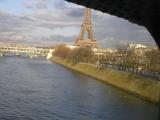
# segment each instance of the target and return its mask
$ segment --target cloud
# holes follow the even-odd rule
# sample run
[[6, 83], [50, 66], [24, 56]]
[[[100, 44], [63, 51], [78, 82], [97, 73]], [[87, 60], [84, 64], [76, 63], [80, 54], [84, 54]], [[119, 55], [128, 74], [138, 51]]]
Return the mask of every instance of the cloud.
[[[0, 11], [0, 41], [8, 41], [24, 43], [44, 45], [48, 45], [60, 43], [64, 42], [65, 43], [74, 43], [75, 40], [79, 33], [81, 24], [82, 24], [84, 11], [84, 7], [73, 4], [72, 3], [64, 2], [64, 0], [52, 0], [54, 1], [48, 0], [26, 0], [28, 1], [23, 1], [22, 6], [31, 12], [25, 12], [25, 10], [23, 14], [12, 14], [6, 11], [4, 12]], [[105, 47], [114, 47], [118, 43], [138, 43], [151, 44], [155, 44], [154, 40], [149, 33], [144, 27], [137, 25], [131, 23], [126, 20], [100, 12], [92, 10], [92, 18], [94, 34], [95, 38], [100, 46]]]
[[27, 1], [23, 1], [22, 3], [22, 7], [29, 9], [34, 9], [32, 8], [41, 9], [47, 9], [48, 7], [47, 8], [48, 0], [35, 0], [33, 1], [29, 0]]
[[35, 8], [34, 7], [32, 2], [26, 2], [26, 1], [22, 3], [22, 7], [29, 9]]
[[84, 13], [84, 9], [82, 8], [71, 8], [73, 9], [69, 9], [67, 15], [71, 17], [82, 17]]
[[29, 26], [33, 24], [35, 22], [30, 18], [25, 16], [21, 16], [10, 14], [9, 13], [0, 11], [0, 27], [1, 25], [0, 30], [0, 41], [11, 41], [9, 42], [14, 41], [12, 42], [19, 41], [24, 41], [28, 39], [29, 38], [25, 33], [29, 27]]
[[10, 14], [9, 13], [0, 11], [0, 27], [1, 25], [0, 30], [0, 32], [5, 32], [12, 31], [16, 32], [16, 31], [18, 32], [22, 28], [23, 30], [24, 26], [33, 21], [33, 20], [27, 17], [23, 16], [17, 16]]
[[66, 7], [64, 0], [56, 0], [58, 1], [54, 1], [53, 6], [54, 8], [59, 9], [65, 9]]
[[36, 7], [36, 8], [41, 9], [47, 9], [47, 0], [38, 0], [36, 4], [35, 3]]

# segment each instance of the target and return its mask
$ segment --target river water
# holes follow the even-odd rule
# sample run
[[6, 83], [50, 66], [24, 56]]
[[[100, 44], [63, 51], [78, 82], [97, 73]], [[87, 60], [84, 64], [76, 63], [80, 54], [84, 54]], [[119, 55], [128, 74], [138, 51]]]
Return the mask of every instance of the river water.
[[70, 70], [60, 65], [52, 63], [42, 58], [40, 59], [33, 59], [18, 57], [11, 57], [0, 57], [0, 120], [158, 120], [158, 106], [155, 105], [140, 99], [134, 96], [115, 88], [81, 74]]

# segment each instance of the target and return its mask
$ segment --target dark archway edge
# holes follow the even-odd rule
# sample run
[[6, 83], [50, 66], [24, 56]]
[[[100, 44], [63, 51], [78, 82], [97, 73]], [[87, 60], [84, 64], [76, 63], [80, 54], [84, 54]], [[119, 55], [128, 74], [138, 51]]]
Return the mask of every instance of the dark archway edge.
[[154, 39], [160, 49], [160, 0], [67, 0], [65, 1], [71, 2], [84, 6], [97, 10], [119, 17], [126, 19], [131, 22], [146, 27]]

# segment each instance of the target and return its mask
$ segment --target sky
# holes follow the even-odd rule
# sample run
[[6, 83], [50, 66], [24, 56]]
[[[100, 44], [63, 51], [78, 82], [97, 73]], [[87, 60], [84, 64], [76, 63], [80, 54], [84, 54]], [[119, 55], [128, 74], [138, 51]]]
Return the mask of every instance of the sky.
[[[0, 42], [12, 42], [22, 44], [29, 44], [41, 46], [54, 46], [57, 44], [63, 43], [70, 44], [74, 44], [75, 41], [79, 34], [81, 25], [83, 20], [84, 11], [85, 7], [81, 6], [61, 0], [0, 0]], [[124, 19], [94, 10], [92, 10], [92, 20], [94, 36], [97, 42], [100, 47], [115, 47], [119, 44], [137, 43], [148, 45], [155, 45], [154, 41], [147, 29], [141, 26], [131, 23]]]

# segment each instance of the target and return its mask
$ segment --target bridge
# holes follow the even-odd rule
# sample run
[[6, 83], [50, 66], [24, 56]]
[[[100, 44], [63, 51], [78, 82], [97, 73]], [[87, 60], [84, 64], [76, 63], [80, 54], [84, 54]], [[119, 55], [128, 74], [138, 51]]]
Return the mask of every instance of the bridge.
[[17, 45], [5, 44], [0, 44], [0, 56], [2, 56], [6, 53], [14, 53], [19, 56], [21, 54], [26, 54], [30, 56], [30, 57], [37, 56], [47, 56], [49, 54], [50, 50], [49, 48], [32, 47], [30, 46]]

